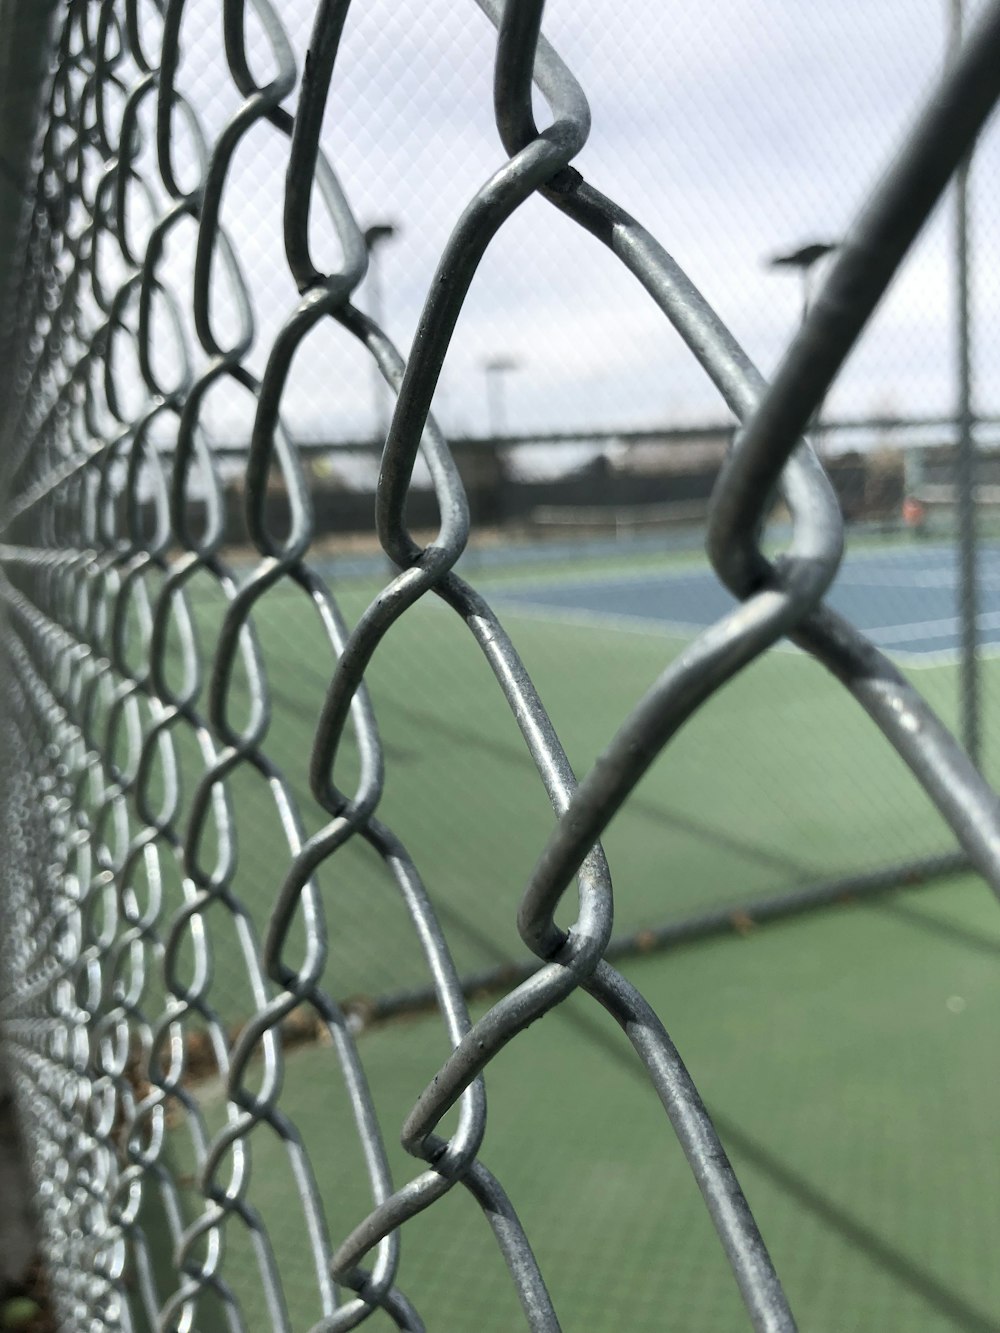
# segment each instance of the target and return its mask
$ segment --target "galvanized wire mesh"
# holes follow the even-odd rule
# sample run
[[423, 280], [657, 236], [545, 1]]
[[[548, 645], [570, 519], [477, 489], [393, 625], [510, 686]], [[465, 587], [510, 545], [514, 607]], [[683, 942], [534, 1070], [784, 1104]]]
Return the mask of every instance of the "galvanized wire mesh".
[[[608, 960], [614, 892], [599, 838], [640, 779], [690, 715], [786, 634], [833, 673], [916, 775], [973, 862], [1000, 891], [1000, 810], [994, 795], [930, 708], [890, 662], [822, 601], [841, 561], [842, 519], [830, 485], [803, 432], [920, 228], [1000, 95], [1000, 5], [990, 6], [841, 249], [770, 386], [658, 240], [573, 168], [591, 126], [584, 90], [540, 34], [542, 3], [478, 0], [497, 31], [493, 101], [504, 156], [462, 214], [443, 251], [408, 359], [353, 302], [369, 252], [319, 135], [349, 3], [320, 0], [303, 69], [269, 0], [222, 0], [199, 9], [180, 0], [74, 0], [60, 14], [37, 161], [6, 318], [10, 381], [2, 421], [3, 789], [4, 877], [0, 1028], [31, 1153], [43, 1247], [58, 1315], [65, 1328], [291, 1327], [275, 1237], [251, 1200], [253, 1143], [277, 1139], [287, 1156], [288, 1195], [308, 1238], [315, 1328], [349, 1329], [380, 1313], [401, 1329], [424, 1326], [396, 1278], [406, 1223], [460, 1184], [486, 1214], [532, 1329], [559, 1327], [545, 1285], [513, 1206], [481, 1157], [486, 1125], [484, 1070], [523, 1029], [578, 990], [594, 998], [624, 1029], [690, 1163], [755, 1328], [788, 1329], [794, 1322], [752, 1215], [700, 1098], [660, 1019]], [[579, 783], [520, 657], [490, 604], [453, 571], [470, 535], [467, 503], [453, 458], [429, 408], [470, 285], [493, 237], [532, 196], [539, 196], [609, 249], [676, 330], [743, 425], [713, 495], [707, 547], [718, 577], [741, 602], [668, 664]], [[472, 1022], [430, 885], [378, 810], [392, 757], [385, 754], [364, 679], [373, 662], [394, 652], [394, 630], [431, 593], [457, 615], [491, 668], [556, 817], [520, 900], [517, 922], [533, 968]], [[401, 1127], [416, 1173], [402, 1185], [392, 1180], [356, 1034], [326, 967], [339, 907], [324, 878], [363, 843], [392, 880], [427, 966], [451, 1051]], [[310, 487], [282, 409], [297, 354], [330, 321], [362, 347], [397, 397], [382, 456], [374, 522], [393, 571], [351, 628], [314, 556]], [[285, 144], [284, 254], [295, 299], [258, 375], [248, 365], [255, 338], [252, 280], [221, 220], [233, 158], [260, 133]], [[284, 1046], [299, 1030], [330, 1043], [355, 1119], [357, 1141], [323, 1146], [364, 1163], [371, 1208], [339, 1231], [283, 1092]], [[276, 761], [281, 659], [260, 646], [261, 609], [289, 590], [324, 650], [324, 694], [305, 793]], [[253, 418], [245, 443], [245, 522], [256, 560], [239, 574], [229, 558], [209, 404], [223, 392]], [[284, 841], [285, 881], [269, 886], [266, 917], [247, 904], [255, 867], [238, 855], [241, 793], [252, 779]], [[237, 109], [213, 128], [182, 86], [182, 51], [222, 37], [218, 75], [240, 95]], [[432, 478], [440, 525], [430, 543], [412, 537], [406, 511], [418, 456]], [[759, 538], [777, 488], [792, 518], [792, 537], [780, 558], [765, 556]], [[249, 1239], [263, 1300], [258, 1306], [225, 1263], [232, 1234]], [[212, 970], [223, 950], [248, 1000], [235, 1029]], [[208, 1069], [223, 1079], [224, 1116], [210, 1115], [193, 1082]], [[266, 71], [247, 51], [251, 20], [267, 41]], [[578, 915], [566, 928], [555, 917], [575, 880]], [[277, 473], [286, 499], [281, 524], [266, 499]], [[537, 128], [532, 86], [549, 106], [550, 124]], [[318, 233], [339, 250], [335, 268], [319, 256]]]

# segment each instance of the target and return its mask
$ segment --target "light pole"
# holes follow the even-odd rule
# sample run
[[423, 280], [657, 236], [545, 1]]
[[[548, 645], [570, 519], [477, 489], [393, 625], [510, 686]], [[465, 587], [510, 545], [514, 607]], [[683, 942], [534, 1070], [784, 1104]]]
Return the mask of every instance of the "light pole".
[[[800, 277], [802, 298], [801, 321], [803, 324], [808, 316], [811, 294], [811, 276], [813, 268], [818, 261], [837, 249], [837, 243], [825, 241], [812, 241], [793, 251], [773, 256], [765, 261], [769, 267], [788, 269], [799, 272]], [[821, 401], [817, 406], [810, 423], [811, 429], [817, 432], [823, 405]]]
[[[369, 254], [368, 281], [368, 298], [369, 314], [381, 331], [384, 317], [380, 259], [380, 246], [398, 234], [398, 227], [389, 221], [368, 226], [364, 234], [364, 241]], [[390, 416], [388, 388], [377, 363], [373, 361], [373, 388], [374, 434], [376, 442], [381, 448], [388, 433]]]
[[801, 316], [803, 323], [808, 313], [811, 293], [810, 281], [812, 268], [819, 260], [837, 248], [836, 243], [830, 242], [814, 241], [794, 251], [769, 258], [766, 262], [770, 268], [788, 268], [796, 271], [800, 274], [802, 293], [802, 312]]
[[506, 434], [507, 424], [504, 374], [519, 368], [519, 362], [511, 356], [498, 356], [486, 359], [483, 364], [486, 382], [487, 416], [489, 437], [494, 440]]

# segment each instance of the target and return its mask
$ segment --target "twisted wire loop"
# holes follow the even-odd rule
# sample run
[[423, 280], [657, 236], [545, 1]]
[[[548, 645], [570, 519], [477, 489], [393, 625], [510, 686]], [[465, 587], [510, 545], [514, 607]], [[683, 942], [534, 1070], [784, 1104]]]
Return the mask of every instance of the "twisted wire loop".
[[[698, 1182], [755, 1329], [790, 1330], [795, 1324], [754, 1219], [693, 1082], [657, 1014], [606, 958], [614, 895], [600, 835], [684, 721], [746, 665], [788, 635], [842, 681], [905, 760], [996, 892], [1000, 893], [1000, 808], [994, 795], [926, 703], [878, 651], [822, 602], [841, 560], [842, 516], [804, 430], [923, 222], [1000, 95], [1000, 4], [991, 4], [844, 245], [770, 386], [664, 248], [572, 166], [591, 128], [585, 93], [540, 33], [543, 0], [477, 0], [497, 31], [494, 114], [506, 157], [468, 204], [444, 247], [408, 359], [352, 300], [368, 265], [364, 238], [319, 136], [350, 0], [318, 0], [301, 81], [293, 48], [271, 0], [213, 0], [210, 6], [237, 108], [214, 134], [182, 82], [183, 50], [205, 40], [204, 12], [182, 0], [69, 0], [60, 17], [8, 325], [18, 357], [0, 424], [3, 900], [0, 1024], [35, 1171], [41, 1240], [60, 1322], [72, 1330], [260, 1328], [261, 1312], [226, 1270], [227, 1241], [239, 1231], [251, 1245], [271, 1327], [292, 1327], [270, 1226], [253, 1201], [253, 1144], [268, 1131], [285, 1149], [314, 1270], [316, 1330], [354, 1329], [379, 1310], [402, 1330], [425, 1326], [398, 1284], [402, 1225], [461, 1183], [491, 1225], [532, 1329], [560, 1327], [514, 1205], [483, 1162], [486, 1066], [521, 1030], [577, 990], [593, 996], [621, 1025], [657, 1092]], [[611, 250], [672, 323], [743, 425], [714, 495], [707, 547], [717, 574], [740, 603], [668, 664], [580, 783], [512, 642], [486, 600], [453, 571], [470, 533], [459, 473], [430, 407], [464, 301], [491, 239], [536, 192]], [[517, 926], [539, 967], [472, 1023], [432, 898], [404, 844], [378, 816], [386, 763], [364, 675], [376, 652], [392, 653], [392, 626], [431, 591], [463, 619], [496, 677], [556, 815], [521, 899]], [[451, 1052], [402, 1125], [403, 1144], [422, 1169], [394, 1187], [356, 1033], [326, 984], [328, 917], [317, 871], [357, 838], [378, 855], [404, 903], [433, 981]], [[397, 397], [376, 492], [377, 536], [397, 571], [350, 629], [328, 582], [308, 563], [313, 526], [309, 486], [281, 410], [297, 354], [314, 329], [332, 320], [364, 347]], [[372, 1208], [337, 1237], [299, 1127], [282, 1101], [284, 1024], [305, 1006], [328, 1038], [348, 1093]], [[255, 375], [248, 360], [259, 339], [249, 284], [222, 218], [234, 157], [251, 132], [285, 143], [284, 259], [299, 294]], [[277, 586], [298, 588], [330, 651], [329, 685], [315, 734], [307, 793], [295, 789], [269, 753], [272, 701], [255, 616]], [[264, 923], [246, 907], [237, 842], [237, 778], [252, 775], [267, 791], [287, 846], [287, 873]], [[238, 574], [226, 554], [223, 495], [206, 418], [220, 389], [244, 396], [254, 416], [245, 451], [245, 516], [254, 564]], [[254, 1009], [239, 1031], [229, 1030], [212, 947], [225, 921]], [[428, 465], [441, 518], [436, 537], [422, 546], [406, 528], [405, 510], [418, 454]], [[211, 1124], [188, 1075], [206, 1042], [225, 1089], [224, 1123]], [[777, 490], [793, 519], [788, 550], [770, 560], [759, 539]], [[339, 268], [326, 272], [311, 245], [316, 207], [339, 244]], [[276, 470], [287, 494], [287, 530], [277, 533], [264, 498]], [[269, 48], [269, 78], [259, 81], [247, 47], [250, 14]], [[195, 594], [209, 586], [223, 610], [207, 642]], [[555, 913], [575, 879], [579, 910], [570, 929], [557, 927]], [[360, 761], [350, 791], [337, 774], [348, 734]], [[195, 1162], [197, 1204], [182, 1190], [178, 1160]], [[189, 294], [178, 280], [176, 253], [192, 249]], [[549, 104], [550, 124], [535, 125], [532, 86]], [[319, 806], [323, 825], [310, 835], [305, 812]], [[438, 1128], [454, 1106], [458, 1117], [448, 1138]]]

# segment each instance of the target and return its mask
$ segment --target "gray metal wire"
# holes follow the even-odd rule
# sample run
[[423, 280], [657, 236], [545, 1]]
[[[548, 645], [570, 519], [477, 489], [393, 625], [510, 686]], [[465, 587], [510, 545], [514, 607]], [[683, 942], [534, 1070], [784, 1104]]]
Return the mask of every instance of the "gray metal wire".
[[[404, 1330], [424, 1327], [396, 1280], [404, 1224], [460, 1184], [473, 1195], [494, 1231], [531, 1329], [559, 1328], [530, 1244], [503, 1189], [480, 1158], [485, 1132], [484, 1070], [524, 1028], [578, 989], [590, 994], [622, 1026], [659, 1097], [698, 1182], [755, 1329], [795, 1327], [759, 1231], [697, 1091], [659, 1017], [607, 959], [614, 895], [599, 837], [676, 730], [726, 682], [786, 634], [826, 666], [868, 713], [946, 817], [967, 856], [1000, 894], [1000, 805], [950, 733], [885, 657], [822, 602], [841, 558], [842, 522], [832, 491], [803, 432], [915, 236], [1000, 95], [1000, 5], [991, 3], [843, 247], [770, 386], [763, 381], [721, 321], [655, 237], [582, 178], [572, 164], [591, 128], [585, 93], [541, 34], [542, 0], [477, 0], [497, 30], [494, 102], [505, 157], [469, 203], [446, 244], [407, 360], [351, 299], [367, 269], [366, 244], [319, 136], [350, 0], [319, 0], [294, 112], [287, 107], [301, 75], [277, 11], [268, 0], [216, 0], [229, 78], [244, 101], [214, 138], [177, 82], [181, 46], [202, 36], [183, 0], [71, 0], [61, 11], [35, 175], [7, 321], [13, 358], [2, 420], [2, 800], [4, 880], [0, 1028], [32, 1157], [43, 1249], [60, 1323], [69, 1330], [196, 1327], [206, 1295], [220, 1301], [230, 1330], [260, 1328], [261, 1315], [228, 1280], [221, 1235], [237, 1221], [253, 1240], [272, 1328], [291, 1327], [271, 1238], [248, 1197], [251, 1134], [265, 1124], [286, 1144], [309, 1237], [323, 1331], [355, 1328], [380, 1309]], [[714, 495], [707, 548], [718, 576], [741, 602], [671, 662], [579, 783], [513, 644], [489, 604], [453, 570], [470, 534], [465, 496], [448, 446], [429, 409], [471, 280], [497, 230], [536, 193], [610, 249], [679, 332], [743, 425]], [[364, 677], [398, 619], [433, 592], [467, 624], [516, 720], [556, 817], [519, 903], [518, 930], [538, 963], [473, 1023], [429, 893], [400, 839], [378, 817], [386, 764]], [[402, 1126], [403, 1143], [419, 1167], [402, 1186], [392, 1181], [352, 1024], [322, 984], [330, 916], [316, 873], [353, 838], [369, 844], [392, 875], [425, 956], [452, 1051]], [[378, 539], [398, 570], [350, 631], [329, 582], [310, 565], [310, 489], [280, 414], [296, 352], [321, 322], [333, 320], [363, 345], [397, 396], [376, 494]], [[269, 692], [254, 626], [254, 611], [277, 583], [298, 585], [313, 607], [335, 660], [311, 756], [311, 791], [329, 820], [308, 837], [293, 789], [268, 753]], [[282, 1102], [282, 1024], [304, 1005], [330, 1037], [353, 1108], [372, 1207], [347, 1236], [331, 1236], [313, 1165]], [[249, 288], [219, 217], [233, 155], [258, 125], [287, 140], [285, 258], [299, 295], [256, 378], [246, 364], [256, 334]], [[224, 381], [250, 396], [255, 418], [245, 457], [246, 522], [258, 560], [242, 579], [225, 561], [220, 479], [202, 418], [207, 395]], [[230, 779], [244, 769], [266, 782], [287, 840], [287, 874], [267, 923], [255, 921], [240, 895]], [[256, 1012], [234, 1038], [212, 1002], [209, 912], [229, 914]], [[187, 1080], [192, 1021], [202, 1025], [226, 1089], [226, 1123], [213, 1133]], [[200, 1211], [185, 1212], [165, 1142], [168, 1119], [182, 1107], [199, 1171]], [[404, 512], [418, 453], [430, 469], [442, 521], [426, 546], [409, 534]], [[190, 590], [208, 577], [228, 603], [217, 641], [203, 659]], [[191, 300], [172, 283], [166, 256], [174, 234], [193, 225], [198, 233]], [[793, 537], [779, 560], [765, 557], [758, 537], [777, 488], [792, 515]], [[342, 247], [340, 268], [325, 272], [310, 247], [310, 213], [325, 208]], [[274, 466], [288, 486], [289, 532], [269, 529], [263, 498]], [[169, 1288], [142, 1208], [156, 1197], [172, 1232]], [[248, 7], [270, 43], [274, 76], [258, 84], [247, 50]], [[182, 817], [179, 752], [185, 745], [201, 755], [200, 781]], [[360, 776], [349, 790], [338, 779], [338, 755], [349, 730], [360, 751]], [[181, 881], [185, 907], [166, 918], [162, 886], [170, 875]], [[554, 920], [575, 879], [579, 906], [569, 931]], [[540, 131], [532, 113], [533, 83], [549, 106], [552, 122]], [[236, 679], [249, 681], [250, 716], [236, 720]], [[290, 948], [295, 921], [306, 925], [305, 957]], [[188, 502], [197, 486], [207, 497], [202, 518]], [[450, 1136], [438, 1129], [451, 1107], [459, 1112]]]

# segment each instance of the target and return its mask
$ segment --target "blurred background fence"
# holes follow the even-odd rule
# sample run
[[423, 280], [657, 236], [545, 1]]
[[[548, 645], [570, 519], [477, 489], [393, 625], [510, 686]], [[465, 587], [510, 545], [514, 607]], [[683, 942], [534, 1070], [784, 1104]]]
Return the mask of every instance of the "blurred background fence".
[[[109, 768], [96, 778], [87, 728], [14, 757], [52, 802], [7, 816], [25, 856], [49, 840], [85, 908], [54, 881], [45, 891], [79, 956], [51, 1020], [76, 1022], [80, 1083], [113, 1066], [111, 1013], [124, 1007], [147, 1048], [175, 1049], [164, 1126], [151, 1115], [148, 1062], [120, 1072], [134, 1142], [113, 1203], [124, 1246], [88, 1285], [81, 1237], [55, 1280], [81, 1328], [140, 1327], [170, 1298], [165, 1327], [313, 1327], [330, 1285], [315, 1257], [330, 1249], [312, 1212], [290, 1218], [285, 1197], [301, 1144], [338, 1223], [368, 1209], [347, 1093], [315, 1093], [330, 1030], [308, 1013], [285, 1016], [286, 1041], [309, 1049], [284, 1072], [295, 1130], [272, 1114], [255, 1140], [252, 1202], [241, 1197], [243, 1114], [217, 1076], [271, 991], [255, 960], [290, 856], [274, 782], [248, 764], [225, 774], [227, 818], [206, 831], [204, 722], [221, 623], [261, 560], [251, 520], [279, 544], [294, 529], [300, 485], [312, 509], [309, 563], [353, 625], [385, 582], [388, 563], [375, 532], [376, 486], [392, 400], [366, 349], [332, 320], [319, 321], [296, 351], [280, 404], [293, 467], [248, 468], [259, 384], [298, 295], [284, 255], [286, 136], [261, 117], [238, 141], [217, 202], [240, 281], [198, 267], [198, 224], [164, 196], [152, 53], [172, 21], [183, 35], [173, 83], [215, 146], [248, 103], [234, 79], [218, 0], [40, 5], [5, 2], [1, 235], [7, 420], [5, 563], [20, 597], [55, 598], [61, 624], [94, 649], [86, 665], [67, 640], [41, 655], [10, 638], [8, 711], [33, 706], [22, 682], [46, 671], [89, 726], [107, 725]], [[674, 330], [588, 235], [532, 197], [495, 237], [465, 303], [433, 404], [468, 498], [473, 536], [459, 564], [504, 618], [577, 773], [589, 770], [623, 716], [671, 658], [732, 605], [704, 558], [707, 506], [736, 427]], [[696, 6], [550, 0], [544, 30], [587, 90], [595, 129], [577, 165], [662, 238], [767, 376], [777, 363], [850, 222], [886, 167], [945, 63], [961, 7], [925, 0], [876, 5], [719, 0]], [[809, 1328], [996, 1328], [997, 1293], [978, 1220], [947, 1254], [948, 1217], [988, 1215], [996, 1171], [972, 1153], [992, 1136], [980, 1027], [947, 1049], [966, 1108], [969, 1157], [909, 1185], [914, 1156], [931, 1152], [901, 1108], [923, 1073], [920, 1023], [892, 1030], [893, 1085], [877, 1088], [878, 1052], [861, 1059], [859, 1117], [895, 1119], [881, 1176], [833, 1114], [822, 1125], [834, 1178], [875, 1217], [881, 1190], [911, 1222], [859, 1220], [805, 1179], [826, 1150], [806, 1133], [808, 1094], [795, 1086], [793, 1049], [821, 1104], [845, 1072], [811, 1065], [805, 1048], [864, 1032], [886, 967], [893, 1014], [912, 1010], [924, 954], [840, 923], [753, 963], [665, 954], [652, 988], [680, 1013], [710, 1084], [733, 1110], [720, 1121], [767, 1211]], [[961, 201], [954, 186], [920, 237], [814, 422], [814, 437], [846, 519], [848, 553], [829, 600], [901, 666], [996, 782], [1000, 771], [1000, 138], [994, 124], [979, 142]], [[786, 643], [755, 663], [686, 726], [605, 835], [616, 883], [614, 957], [628, 956], [964, 869], [967, 860], [927, 796], [834, 679]], [[467, 994], [479, 997], [538, 967], [517, 933], [514, 906], [552, 824], [551, 806], [485, 661], [456, 618], [426, 598], [410, 609], [365, 674], [388, 765], [380, 812], [421, 868]], [[679, 1210], [654, 1199], [629, 1223], [649, 1175], [652, 1113], [639, 1093], [594, 1094], [593, 1047], [607, 1060], [611, 1026], [570, 1005], [547, 1034], [499, 1066], [498, 1122], [526, 1127], [505, 1144], [572, 1328], [651, 1328], [732, 1329], [743, 1321], [679, 1168], [665, 1167]], [[322, 137], [364, 233], [369, 268], [356, 301], [407, 350], [440, 254], [465, 204], [500, 159], [491, 103], [495, 29], [472, 4], [374, 2], [349, 8]], [[363, 1035], [364, 1065], [383, 1124], [400, 1122], [447, 1047], [442, 1031], [379, 1022], [436, 1003], [424, 954], [382, 858], [356, 838], [315, 874], [331, 913], [322, 983]], [[275, 586], [255, 615], [270, 704], [269, 754], [303, 805], [303, 839], [327, 822], [308, 794], [308, 757], [331, 678], [331, 629], [304, 583]], [[465, 1236], [452, 1200], [413, 1228], [412, 1281], [431, 1327], [515, 1328], [518, 1315], [495, 1255]], [[840, 1032], [796, 969], [849, 952], [871, 961], [866, 990]], [[144, 400], [143, 336], [165, 382], [191, 357], [198, 388], [196, 461], [179, 456], [183, 402]], [[253, 331], [224, 375], [191, 310], [209, 288], [218, 325], [240, 331], [240, 282], [253, 309]], [[268, 5], [246, 6], [244, 35], [258, 84], [277, 77], [283, 58]], [[155, 242], [179, 302], [171, 315], [142, 308], [136, 260]], [[683, 1010], [703, 968], [733, 1027], [730, 1045]], [[428, 467], [418, 459], [406, 517], [418, 540], [442, 521]], [[51, 1124], [43, 1214], [56, 1226], [67, 1129]], [[301, 70], [317, 5], [289, 0], [279, 17]], [[99, 1142], [122, 1094], [88, 1083], [87, 1123]], [[992, 969], [1000, 941], [943, 907], [937, 929], [971, 935]], [[783, 1030], [790, 1058], [777, 1073], [739, 1050]], [[336, 227], [315, 207], [310, 242], [330, 269], [341, 257]], [[175, 172], [197, 178], [198, 132], [178, 115]], [[113, 175], [126, 113], [139, 144], [124, 186]], [[205, 1183], [207, 1144], [233, 1174], [222, 1204]], [[109, 1168], [73, 1161], [78, 1195], [108, 1186]], [[773, 1080], [794, 1122], [767, 1142]], [[232, 670], [231, 707], [253, 713], [254, 682]], [[365, 766], [363, 737], [345, 741], [343, 786]], [[531, 1093], [560, 1081], [592, 1114]], [[133, 696], [108, 685], [107, 660], [144, 684]], [[291, 946], [307, 958], [316, 923], [294, 920]], [[830, 1265], [846, 1275], [842, 1291], [807, 1293]], [[776, 503], [766, 541], [781, 545], [790, 516]], [[660, 1276], [656, 1235], [670, 1235], [677, 1262]], [[93, 375], [71, 359], [99, 329]], [[30, 291], [32, 246], [45, 255], [46, 280]], [[124, 1270], [134, 1309], [110, 1303]], [[17, 441], [42, 439], [46, 456], [17, 455]], [[747, 1005], [760, 1017], [751, 1040], [736, 1013]], [[177, 573], [204, 537], [212, 553]], [[482, 1279], [458, 1298], [455, 1271]], [[28, 932], [51, 944], [44, 911]], [[39, 520], [34, 501], [64, 484]], [[758, 994], [761, 970], [786, 981]], [[24, 551], [51, 552], [25, 574]], [[214, 864], [192, 888], [190, 862]], [[931, 1145], [953, 1138], [945, 1116]]]

